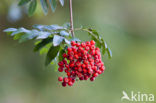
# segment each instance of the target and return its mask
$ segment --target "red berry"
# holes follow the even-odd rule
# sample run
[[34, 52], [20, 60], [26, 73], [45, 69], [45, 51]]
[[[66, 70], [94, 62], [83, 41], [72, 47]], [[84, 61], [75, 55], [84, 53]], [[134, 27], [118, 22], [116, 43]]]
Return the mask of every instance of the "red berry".
[[92, 77], [91, 76], [90, 81], [94, 81], [95, 79], [96, 78]]
[[88, 76], [84, 76], [84, 80], [88, 80], [89, 77]]
[[89, 46], [86, 46], [85, 49], [86, 50], [88, 51], [90, 49]]
[[84, 49], [81, 47], [79, 47], [78, 50], [81, 51]]
[[74, 46], [76, 45], [75, 41], [71, 41], [71, 45]]
[[62, 61], [58, 63], [59, 66], [63, 66], [64, 65], [63, 61]]
[[73, 50], [70, 48], [68, 48], [67, 51], [70, 52]]
[[61, 56], [63, 56], [63, 60], [58, 63], [59, 67], [58, 70], [59, 72], [63, 72], [64, 71], [66, 75], [66, 77], [58, 77], [58, 81], [60, 81], [62, 82], [62, 86], [65, 87], [68, 83], [68, 86], [72, 86], [76, 79], [79, 78], [79, 80], [88, 80], [90, 77], [90, 81], [94, 81], [97, 76], [103, 73], [105, 69], [104, 64], [101, 59], [101, 55], [100, 50], [99, 48], [95, 47], [95, 41], [92, 40], [90, 41], [79, 43], [80, 42], [71, 41], [71, 47], [67, 48], [67, 54], [65, 53]]
[[84, 80], [84, 77], [80, 77], [79, 80]]
[[87, 57], [86, 55], [82, 57], [84, 60], [88, 58]]
[[63, 72], [63, 68], [59, 67], [58, 70], [59, 72]]
[[69, 56], [69, 60], [73, 60], [73, 57], [71, 56]]
[[69, 66], [72, 68], [73, 66], [74, 68], [74, 63], [71, 63]]
[[81, 57], [81, 53], [78, 53], [78, 56]]
[[91, 74], [93, 73], [93, 70], [92, 69], [88, 69], [88, 73]]
[[67, 64], [67, 61], [65, 60], [62, 61], [64, 62], [62, 63]]
[[63, 81], [63, 78], [62, 77], [58, 77], [58, 81]]
[[71, 82], [68, 82], [68, 85], [71, 86], [73, 85], [73, 82], [69, 81]]
[[84, 64], [82, 64], [82, 68], [85, 68], [87, 66]]
[[99, 68], [101, 71], [104, 71], [105, 69], [106, 68], [103, 67]]
[[79, 47], [80, 45], [80, 43], [76, 43], [76, 46]]
[[87, 70], [85, 69], [82, 70], [84, 71], [82, 72], [87, 73]]
[[94, 50], [95, 48], [95, 46], [93, 44], [90, 48], [92, 49], [90, 50]]
[[83, 61], [84, 64], [88, 64], [88, 61], [86, 60]]
[[70, 80], [66, 77], [63, 78], [65, 79], [63, 79], [65, 83], [66, 83]]
[[84, 47], [87, 45], [85, 43], [81, 43], [81, 46]]
[[87, 46], [90, 46], [90, 42], [88, 40], [86, 43]]
[[98, 75], [98, 73], [94, 73], [93, 76], [93, 77], [97, 77]]
[[70, 77], [71, 75], [71, 73], [69, 72], [67, 72], [67, 76]]
[[75, 79], [72, 79], [72, 83], [75, 83]]
[[66, 83], [64, 82], [62, 82], [62, 86], [65, 87], [66, 87]]
[[67, 56], [67, 54], [65, 52], [63, 55], [63, 58], [66, 58]]
[[82, 72], [82, 68], [80, 67], [78, 67], [78, 71], [81, 72]]
[[97, 74], [102, 74], [102, 71], [100, 70], [96, 71], [99, 73]]
[[93, 40], [91, 40], [90, 43], [91, 45], [95, 45], [95, 41]]
[[68, 71], [68, 69], [65, 69], [66, 74]]
[[80, 57], [77, 55], [78, 54], [74, 55], [75, 59], [78, 59]]

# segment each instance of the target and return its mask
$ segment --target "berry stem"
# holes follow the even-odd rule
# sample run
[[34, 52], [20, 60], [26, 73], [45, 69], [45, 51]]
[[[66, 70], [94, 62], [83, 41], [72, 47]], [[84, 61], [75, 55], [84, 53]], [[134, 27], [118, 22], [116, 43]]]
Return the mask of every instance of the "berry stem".
[[72, 36], [73, 38], [75, 36], [74, 31], [73, 21], [73, 17], [72, 4], [72, 0], [69, 1], [70, 14], [70, 28]]

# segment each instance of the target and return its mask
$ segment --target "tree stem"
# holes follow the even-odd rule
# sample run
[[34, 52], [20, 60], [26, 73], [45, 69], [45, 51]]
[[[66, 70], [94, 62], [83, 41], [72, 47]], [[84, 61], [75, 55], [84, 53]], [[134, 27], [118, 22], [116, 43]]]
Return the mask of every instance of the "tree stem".
[[72, 4], [72, 0], [69, 1], [70, 11], [70, 25], [71, 27], [70, 28], [72, 36], [73, 38], [75, 36], [74, 31], [73, 21], [73, 17]]

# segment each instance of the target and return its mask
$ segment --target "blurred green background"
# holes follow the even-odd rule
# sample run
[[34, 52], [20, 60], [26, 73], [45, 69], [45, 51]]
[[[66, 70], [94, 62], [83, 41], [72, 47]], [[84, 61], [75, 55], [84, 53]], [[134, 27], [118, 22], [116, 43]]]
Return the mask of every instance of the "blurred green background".
[[[49, 12], [47, 16], [44, 16], [39, 3], [36, 13], [31, 18], [27, 16], [25, 7], [17, 7], [18, 0], [1, 0], [0, 3], [0, 103], [121, 103], [122, 91], [124, 90], [129, 94], [131, 91], [145, 93], [151, 93], [156, 95], [156, 12], [156, 0], [73, 0], [74, 22], [75, 27], [80, 27], [81, 25], [96, 28], [112, 50], [113, 54], [113, 59], [107, 59], [107, 55], [102, 58], [105, 63], [106, 69], [105, 73], [101, 75], [93, 82], [87, 81], [75, 83], [73, 87], [68, 87], [64, 88], [58, 83], [57, 78], [60, 74], [54, 71], [54, 66], [45, 67], [44, 64], [45, 56], [40, 56], [39, 53], [33, 53], [33, 46], [34, 42], [32, 41], [20, 44], [16, 41], [12, 40], [12, 38], [3, 33], [3, 30], [9, 27], [24, 27], [30, 29], [33, 24], [44, 24], [48, 25], [53, 24], [57, 24], [61, 25], [64, 23], [69, 21], [69, 15], [68, 0], [65, 0], [65, 7], [58, 6], [55, 13]], [[76, 36], [83, 40], [89, 40], [88, 36], [81, 32], [76, 32]], [[123, 103], [128, 103], [127, 101], [123, 101]]]

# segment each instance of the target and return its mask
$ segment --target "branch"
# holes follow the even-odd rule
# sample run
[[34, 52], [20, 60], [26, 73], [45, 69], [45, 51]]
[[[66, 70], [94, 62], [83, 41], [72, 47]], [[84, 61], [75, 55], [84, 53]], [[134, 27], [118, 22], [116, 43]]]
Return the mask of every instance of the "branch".
[[74, 31], [73, 21], [73, 17], [72, 4], [72, 0], [70, 0], [69, 4], [70, 8], [70, 25], [71, 27], [70, 28], [72, 36], [73, 38], [75, 36]]

